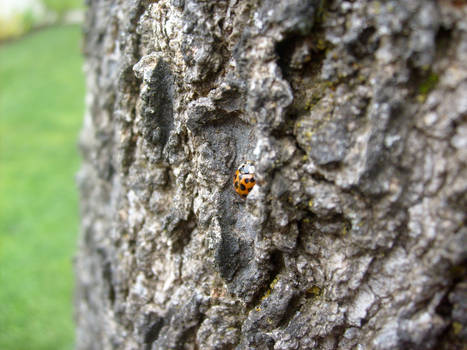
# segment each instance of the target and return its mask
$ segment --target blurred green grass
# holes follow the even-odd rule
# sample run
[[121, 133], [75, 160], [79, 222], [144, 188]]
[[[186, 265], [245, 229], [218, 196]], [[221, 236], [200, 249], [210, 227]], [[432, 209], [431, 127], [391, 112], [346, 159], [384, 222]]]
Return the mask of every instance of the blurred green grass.
[[84, 106], [84, 78], [82, 74], [82, 59], [80, 51], [81, 29], [76, 25], [49, 28], [29, 35], [20, 40], [0, 45], [0, 350], [43, 349], [72, 349], [74, 341], [74, 326], [72, 320], [72, 261], [78, 224], [77, 193], [74, 178], [79, 166], [79, 159], [76, 145], [77, 135], [81, 126]]

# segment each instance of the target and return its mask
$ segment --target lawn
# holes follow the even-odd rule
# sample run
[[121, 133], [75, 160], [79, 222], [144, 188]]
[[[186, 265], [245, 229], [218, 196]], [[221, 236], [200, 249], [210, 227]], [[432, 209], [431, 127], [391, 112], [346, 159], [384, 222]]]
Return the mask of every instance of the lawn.
[[78, 228], [77, 192], [74, 180], [80, 162], [77, 149], [77, 137], [82, 121], [84, 102], [84, 83], [80, 50], [81, 30], [75, 26], [49, 28], [29, 35], [22, 39], [0, 45], [0, 350], [72, 349], [74, 341], [74, 327], [72, 319], [72, 301], [73, 283], [72, 260]]

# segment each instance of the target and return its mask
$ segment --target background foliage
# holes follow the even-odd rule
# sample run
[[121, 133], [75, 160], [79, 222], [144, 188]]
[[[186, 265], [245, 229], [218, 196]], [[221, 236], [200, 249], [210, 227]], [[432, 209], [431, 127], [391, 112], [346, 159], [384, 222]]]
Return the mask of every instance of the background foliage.
[[10, 13], [10, 9], [19, 9], [11, 0], [0, 0], [0, 41], [20, 36], [35, 28], [66, 22], [70, 22], [70, 18], [66, 19], [66, 14], [69, 13], [84, 10], [84, 0], [36, 0], [33, 3], [38, 6], [30, 6], [20, 7], [21, 11], [14, 11]]

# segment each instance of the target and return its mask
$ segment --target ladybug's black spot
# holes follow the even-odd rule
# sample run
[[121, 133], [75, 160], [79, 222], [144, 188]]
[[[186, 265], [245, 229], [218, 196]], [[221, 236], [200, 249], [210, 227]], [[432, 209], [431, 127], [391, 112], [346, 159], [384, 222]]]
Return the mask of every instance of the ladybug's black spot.
[[245, 183], [249, 183], [250, 179], [248, 178], [246, 178], [245, 181]]
[[240, 187], [243, 192], [246, 188], [244, 184], [241, 184]]
[[243, 198], [246, 198], [247, 196], [248, 195], [244, 194], [240, 196]]
[[238, 188], [238, 181], [236, 181], [235, 184], [235, 188]]
[[250, 180], [253, 184], [255, 182], [255, 178], [253, 178]]
[[253, 187], [249, 187], [251, 188], [248, 188], [248, 192], [250, 192], [251, 191]]

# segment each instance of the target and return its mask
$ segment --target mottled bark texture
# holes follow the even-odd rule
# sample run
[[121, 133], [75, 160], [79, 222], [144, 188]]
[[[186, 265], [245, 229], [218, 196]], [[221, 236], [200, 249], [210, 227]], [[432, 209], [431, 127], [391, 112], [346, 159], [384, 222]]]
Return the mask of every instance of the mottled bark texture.
[[[466, 222], [467, 192], [467, 4], [463, 1], [404, 0], [400, 1], [245, 0], [213, 1], [189, 0], [90, 0], [85, 29], [87, 108], [81, 139], [83, 165], [78, 177], [81, 194], [82, 228], [76, 260], [77, 349], [462, 349], [467, 339]], [[245, 201], [233, 191], [232, 180], [235, 169], [245, 159], [255, 161], [258, 183]]]

